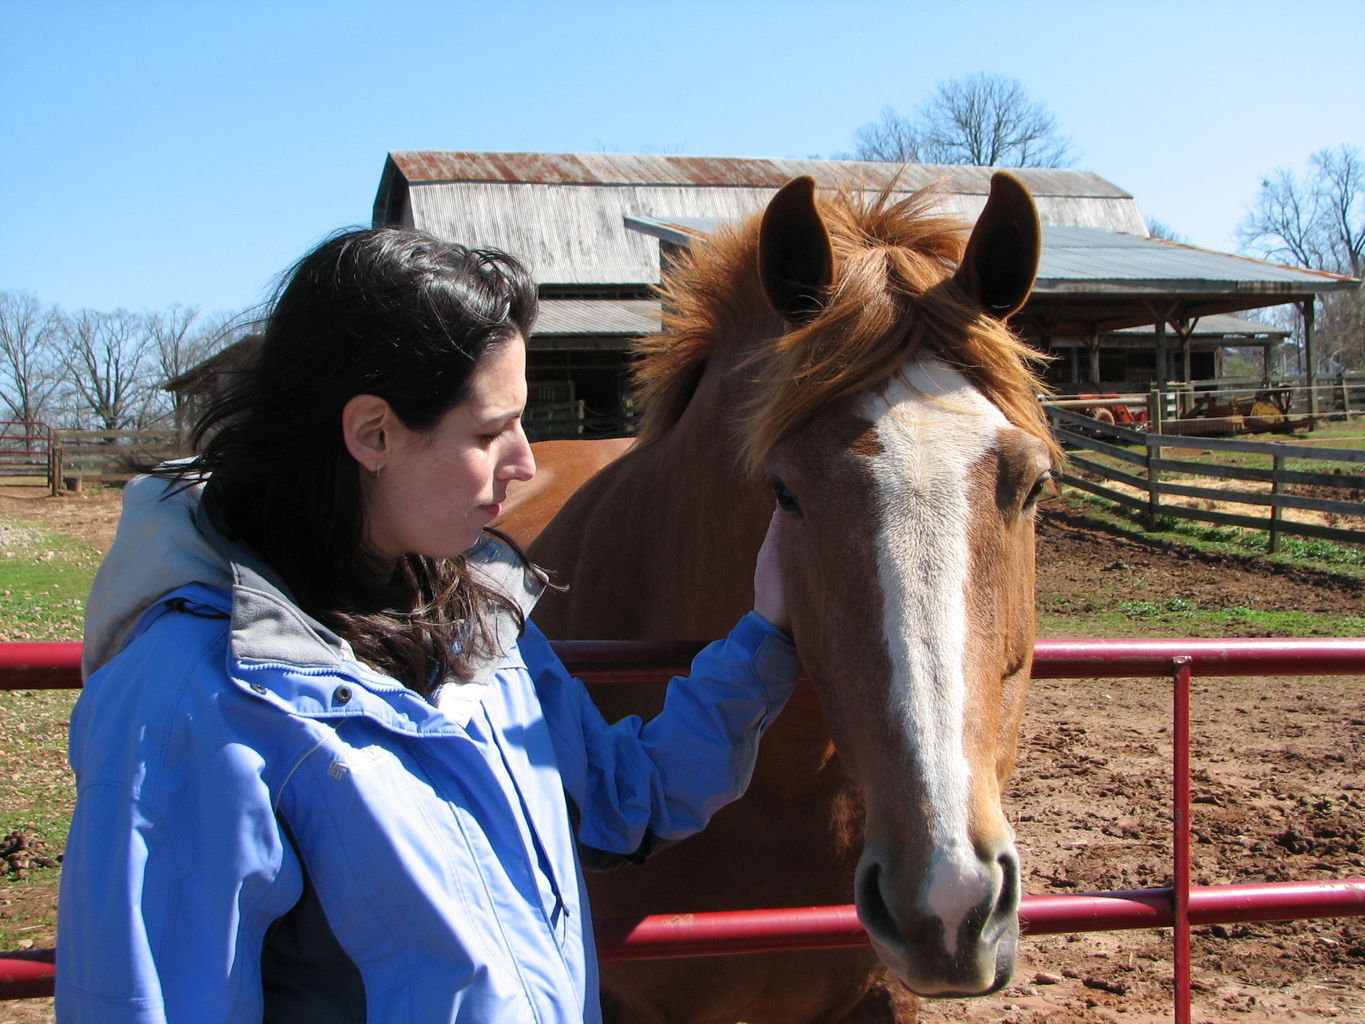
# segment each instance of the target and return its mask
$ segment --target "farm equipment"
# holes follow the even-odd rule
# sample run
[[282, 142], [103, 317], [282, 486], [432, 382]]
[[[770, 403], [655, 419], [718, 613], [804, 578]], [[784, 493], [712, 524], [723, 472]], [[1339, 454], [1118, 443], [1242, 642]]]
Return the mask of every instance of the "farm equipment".
[[1076, 396], [1077, 401], [1091, 400], [1094, 404], [1082, 407], [1082, 411], [1098, 421], [1138, 429], [1145, 429], [1148, 419], [1147, 411], [1141, 407], [1136, 410], [1129, 404], [1130, 400], [1114, 393], [1106, 394], [1081, 394]]
[[1318, 419], [1310, 416], [1292, 417], [1289, 408], [1291, 388], [1265, 388], [1250, 396], [1221, 398], [1213, 394], [1200, 395], [1183, 417], [1163, 423], [1162, 431], [1169, 434], [1207, 436], [1221, 436], [1244, 433], [1278, 432], [1287, 433], [1302, 429], [1311, 429]]

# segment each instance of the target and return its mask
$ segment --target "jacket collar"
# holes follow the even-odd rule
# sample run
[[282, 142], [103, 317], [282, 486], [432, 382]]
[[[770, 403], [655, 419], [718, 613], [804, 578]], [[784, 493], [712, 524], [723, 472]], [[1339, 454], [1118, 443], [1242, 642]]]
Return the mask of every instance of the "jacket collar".
[[[215, 524], [205, 502], [200, 502], [196, 514], [196, 527], [227, 563], [231, 578], [231, 619], [229, 652], [234, 661], [280, 663], [304, 668], [317, 667], [335, 669], [354, 659], [346, 642], [329, 628], [301, 611], [284, 583], [253, 550], [225, 535]], [[506, 543], [487, 533], [465, 557], [472, 571], [480, 575], [481, 581], [508, 596], [527, 619], [546, 586], [545, 579]], [[499, 610], [492, 626], [496, 640], [494, 652], [479, 661], [468, 679], [447, 679], [448, 684], [490, 683], [498, 667], [519, 636], [518, 622], [512, 612]]]

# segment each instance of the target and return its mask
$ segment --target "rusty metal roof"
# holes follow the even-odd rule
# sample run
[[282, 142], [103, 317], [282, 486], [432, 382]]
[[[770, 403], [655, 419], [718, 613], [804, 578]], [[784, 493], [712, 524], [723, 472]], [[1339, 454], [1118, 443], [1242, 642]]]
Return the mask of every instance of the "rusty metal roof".
[[[1132, 286], [1143, 290], [1175, 283], [1182, 290], [1232, 290], [1300, 294], [1348, 290], [1359, 285], [1355, 279], [1324, 271], [1293, 267], [1164, 240], [1087, 227], [1045, 225], [1035, 294]], [[673, 244], [685, 245], [694, 237], [709, 234], [719, 226], [719, 219], [696, 217], [629, 217], [626, 222], [630, 228]]]
[[1173, 282], [1183, 282], [1186, 288], [1222, 288], [1229, 285], [1238, 290], [1298, 293], [1314, 293], [1354, 288], [1354, 280], [1326, 272], [1288, 266], [1169, 241], [1081, 227], [1045, 226], [1043, 251], [1038, 274], [1039, 286], [1046, 290], [1065, 289], [1073, 284], [1088, 287], [1100, 282], [1115, 286]]
[[[891, 185], [907, 192], [942, 180], [949, 192], [986, 195], [994, 168], [954, 165], [901, 165], [878, 162], [599, 153], [575, 154], [444, 151], [399, 151], [390, 153], [384, 175], [398, 175], [409, 185], [458, 182], [595, 185], [662, 185], [778, 188], [797, 175], [810, 175], [824, 188], [852, 181], [875, 190]], [[1061, 169], [1011, 168], [1035, 196], [1056, 196], [1132, 199], [1130, 194], [1091, 172]]]
[[[1014, 324], [1028, 335], [1058, 337], [1086, 334], [1090, 329], [1106, 332], [1155, 323], [1159, 319], [1204, 317], [1302, 300], [1315, 295], [1360, 287], [1360, 281], [1332, 273], [1288, 266], [1152, 238], [1086, 226], [1045, 224], [1038, 274], [1029, 302], [1017, 316]], [[626, 225], [636, 231], [679, 246], [717, 229], [719, 219], [691, 216], [648, 217], [628, 217]]]
[[[992, 167], [899, 165], [867, 162], [612, 154], [563, 154], [417, 151], [389, 153], [375, 203], [374, 223], [414, 227], [454, 241], [502, 248], [523, 259], [542, 285], [655, 285], [661, 280], [657, 237], [680, 236], [759, 211], [786, 180], [807, 173], [821, 186], [890, 187], [907, 191], [939, 182], [942, 211], [973, 223], [985, 204]], [[1147, 324], [1169, 316], [1194, 317], [1267, 306], [1357, 285], [1349, 279], [1151, 239], [1133, 196], [1090, 172], [1025, 168], [1013, 170], [1034, 194], [1045, 236], [1038, 282], [1020, 321], [1032, 315], [1036, 334], [1050, 336]]]
[[[502, 248], [526, 261], [539, 283], [555, 285], [653, 285], [660, 281], [657, 247], [623, 225], [627, 217], [670, 215], [708, 219], [736, 219], [761, 210], [775, 190], [792, 178], [807, 173], [823, 186], [847, 185], [912, 190], [938, 182], [943, 189], [942, 210], [971, 222], [979, 214], [989, 190], [992, 168], [837, 161], [684, 157], [660, 155], [426, 152], [390, 153], [375, 202], [374, 223], [420, 229], [453, 241]], [[1146, 232], [1141, 214], [1130, 194], [1089, 172], [1022, 168], [1016, 172], [1034, 193], [1043, 223]]]

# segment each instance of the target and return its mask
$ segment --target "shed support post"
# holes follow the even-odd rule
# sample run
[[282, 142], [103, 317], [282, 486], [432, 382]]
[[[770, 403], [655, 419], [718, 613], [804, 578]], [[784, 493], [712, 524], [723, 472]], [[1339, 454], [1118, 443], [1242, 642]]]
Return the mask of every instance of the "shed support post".
[[1313, 349], [1313, 330], [1315, 314], [1313, 296], [1298, 303], [1303, 325], [1303, 344], [1305, 380], [1308, 388], [1308, 412], [1310, 417], [1315, 416], [1318, 410], [1318, 405], [1315, 384], [1315, 361]]
[[1146, 305], [1153, 317], [1154, 327], [1155, 382], [1162, 387], [1172, 379], [1171, 362], [1168, 358], [1166, 339], [1166, 324], [1175, 322], [1180, 310], [1179, 302], [1172, 302], [1168, 305], [1160, 307], [1154, 302], [1149, 301]]
[[1155, 324], [1154, 359], [1155, 364], [1154, 368], [1155, 382], [1159, 385], [1164, 385], [1169, 379], [1166, 346], [1166, 323], [1164, 317], [1159, 317]]
[[1103, 336], [1095, 327], [1091, 326], [1087, 331], [1085, 339], [1085, 344], [1088, 351], [1089, 373], [1089, 381], [1093, 384], [1098, 384], [1101, 378], [1100, 369], [1100, 347]]

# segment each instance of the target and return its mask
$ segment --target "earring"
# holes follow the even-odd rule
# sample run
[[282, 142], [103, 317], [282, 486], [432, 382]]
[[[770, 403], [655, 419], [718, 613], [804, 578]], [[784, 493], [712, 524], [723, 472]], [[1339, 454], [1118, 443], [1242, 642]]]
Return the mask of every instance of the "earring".
[[369, 470], [369, 474], [372, 479], [378, 479], [382, 471], [382, 465]]

